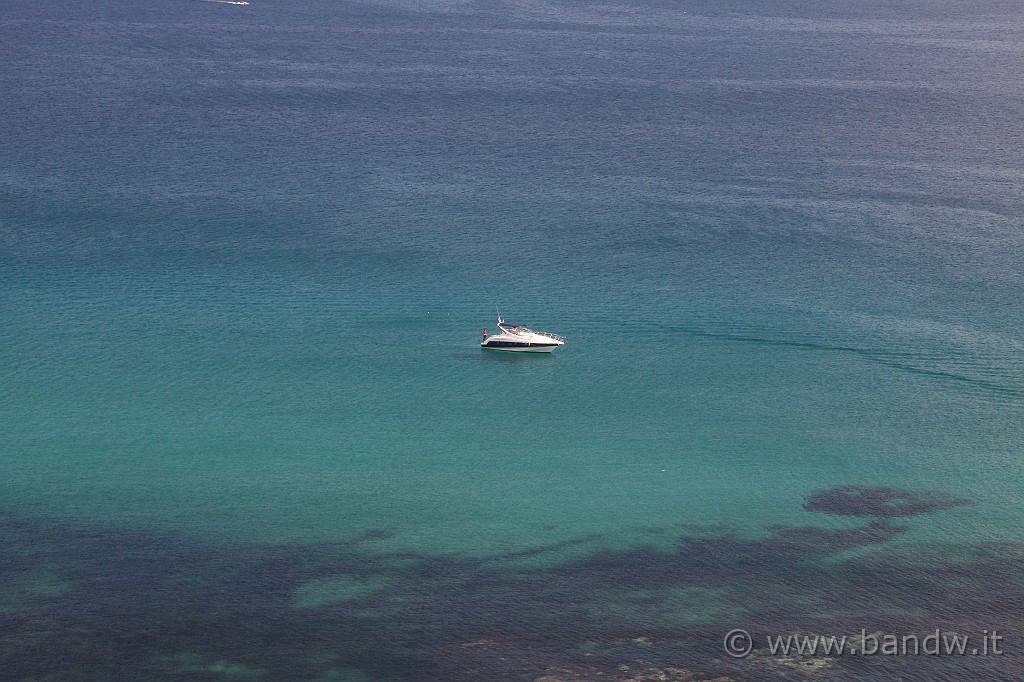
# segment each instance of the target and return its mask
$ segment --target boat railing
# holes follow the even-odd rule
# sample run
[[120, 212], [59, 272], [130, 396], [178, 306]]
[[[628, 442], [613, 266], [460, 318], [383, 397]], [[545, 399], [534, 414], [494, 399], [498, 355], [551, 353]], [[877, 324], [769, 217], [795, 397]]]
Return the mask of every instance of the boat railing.
[[547, 332], [533, 332], [536, 334], [552, 338], [559, 341], [564, 342], [566, 339], [566, 337], [558, 334]]

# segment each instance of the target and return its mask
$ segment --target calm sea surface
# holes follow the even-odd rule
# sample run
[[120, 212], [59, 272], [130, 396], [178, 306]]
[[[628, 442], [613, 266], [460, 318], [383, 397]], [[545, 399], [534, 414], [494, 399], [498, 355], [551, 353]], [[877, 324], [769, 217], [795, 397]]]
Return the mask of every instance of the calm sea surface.
[[[0, 680], [463, 681], [690, 680], [689, 673], [732, 680], [1022, 680], [1024, 663], [1024, 6], [1003, 0], [885, 2], [584, 0], [288, 2], [10, 0], [0, 13]], [[764, 647], [769, 634], [933, 633], [936, 628], [977, 638], [998, 630], [1005, 655], [778, 658]], [[567, 335], [567, 345], [548, 357], [482, 353], [479, 330], [494, 327], [496, 306], [508, 319]], [[721, 638], [733, 627], [751, 631], [755, 652], [744, 659], [725, 655]]]

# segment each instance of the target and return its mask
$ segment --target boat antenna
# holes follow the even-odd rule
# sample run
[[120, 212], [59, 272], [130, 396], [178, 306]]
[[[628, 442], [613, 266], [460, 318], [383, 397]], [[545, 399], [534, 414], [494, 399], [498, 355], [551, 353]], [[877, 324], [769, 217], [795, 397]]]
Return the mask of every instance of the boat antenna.
[[500, 312], [497, 305], [495, 307], [498, 320], [498, 322], [500, 325], [503, 321], [501, 317]]

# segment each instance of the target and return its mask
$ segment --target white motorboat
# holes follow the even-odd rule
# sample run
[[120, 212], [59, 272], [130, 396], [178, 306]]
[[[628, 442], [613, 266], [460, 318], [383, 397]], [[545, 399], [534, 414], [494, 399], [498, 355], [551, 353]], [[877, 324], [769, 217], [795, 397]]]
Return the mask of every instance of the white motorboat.
[[559, 346], [564, 345], [565, 337], [547, 332], [535, 332], [522, 325], [506, 322], [499, 315], [498, 322], [500, 333], [488, 335], [487, 330], [483, 330], [482, 348], [488, 350], [518, 352], [549, 353]]

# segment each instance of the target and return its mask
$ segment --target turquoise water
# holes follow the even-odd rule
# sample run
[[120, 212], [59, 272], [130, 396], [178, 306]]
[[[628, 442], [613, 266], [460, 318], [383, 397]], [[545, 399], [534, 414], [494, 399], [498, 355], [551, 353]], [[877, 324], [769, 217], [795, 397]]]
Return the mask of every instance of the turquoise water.
[[[1020, 638], [1024, 385], [1021, 83], [1017, 74], [1024, 17], [1015, 3], [979, 2], [952, 15], [935, 2], [850, 7], [563, 3], [149, 4], [15, 4], [1, 16], [0, 169], [0, 504], [6, 550], [0, 587], [13, 679], [534, 679], [553, 671], [601, 680], [627, 660], [754, 680], [797, 674], [788, 668], [722, 658], [721, 634], [736, 626], [759, 632], [1001, 628], [1010, 643]], [[1020, 679], [1016, 657], [980, 660], [833, 662], [819, 674], [829, 679]], [[897, 490], [928, 500], [926, 514], [818, 513], [805, 508], [807, 496], [845, 486]], [[478, 349], [479, 329], [493, 326], [496, 305], [507, 318], [568, 336], [568, 345], [547, 357], [502, 356]]]
[[1003, 507], [1022, 480], [1013, 464], [1021, 434], [1020, 344], [1009, 335], [968, 326], [855, 311], [812, 310], [761, 298], [759, 311], [736, 302], [716, 311], [662, 294], [648, 305], [662, 313], [652, 320], [613, 296], [596, 316], [594, 295], [567, 283], [528, 298], [537, 318], [569, 335], [570, 345], [550, 357], [495, 356], [478, 350], [474, 327], [489, 324], [482, 299], [400, 285], [367, 286], [322, 272], [297, 274], [37, 273], [14, 279], [6, 305], [11, 332], [5, 345], [7, 437], [10, 503], [40, 513], [178, 532], [205, 539], [276, 543], [346, 539], [380, 527], [394, 532], [389, 548], [485, 555], [593, 533], [610, 534], [616, 543], [647, 540], [644, 528], [725, 522], [740, 528], [806, 521], [800, 497], [820, 488], [851, 483], [951, 490], [977, 501], [955, 521], [915, 530], [928, 539], [1015, 540], [1023, 511]]

